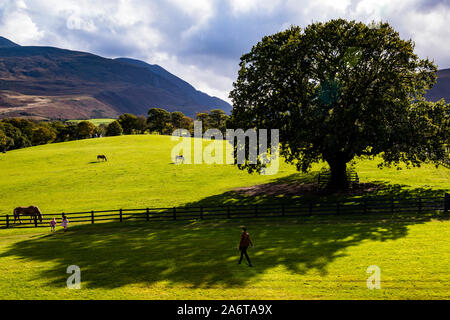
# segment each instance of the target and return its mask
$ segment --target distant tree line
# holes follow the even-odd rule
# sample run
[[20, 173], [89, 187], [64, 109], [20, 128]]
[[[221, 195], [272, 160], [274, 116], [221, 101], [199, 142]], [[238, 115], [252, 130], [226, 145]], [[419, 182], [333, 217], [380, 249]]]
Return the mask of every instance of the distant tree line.
[[[150, 131], [153, 132], [157, 132], [160, 134], [172, 134], [173, 131], [177, 129], [187, 129], [192, 135], [194, 128], [194, 119], [186, 116], [181, 112], [178, 111], [174, 112], [169, 112], [160, 108], [151, 108], [148, 112], [147, 124]], [[222, 109], [214, 109], [207, 112], [196, 113], [196, 120], [202, 121], [203, 131], [205, 131], [211, 128], [215, 128], [225, 132], [226, 124], [230, 117]]]
[[[151, 108], [148, 112], [148, 117], [134, 115], [129, 113], [123, 114], [116, 120], [104, 127], [105, 136], [114, 136], [124, 134], [142, 134], [147, 132], [152, 133], [156, 133], [164, 135], [171, 135], [175, 129], [187, 129], [192, 135], [194, 130], [194, 119], [185, 115], [181, 111], [170, 112], [161, 108]], [[226, 130], [226, 124], [230, 117], [224, 111], [219, 109], [213, 109], [208, 112], [196, 113], [196, 120], [202, 121], [203, 131], [213, 128], [217, 128], [223, 132]]]
[[[97, 126], [87, 120], [84, 120], [77, 123], [68, 121], [64, 122], [60, 121], [38, 121], [21, 118], [9, 118], [0, 120], [0, 152], [44, 144], [91, 138], [105, 136], [114, 136], [135, 134], [156, 133], [170, 136], [175, 129], [187, 129], [192, 135], [194, 126], [194, 119], [185, 115], [180, 111], [170, 112], [160, 108], [151, 108], [148, 112], [148, 117], [142, 116], [137, 116], [127, 113], [120, 115], [118, 119], [108, 124], [101, 124]], [[196, 119], [202, 121], [204, 131], [214, 127], [224, 132], [229, 117], [223, 110], [215, 109], [208, 112], [196, 113]]]
[[10, 150], [45, 144], [55, 142], [61, 142], [89, 138], [95, 135], [101, 135], [101, 129], [88, 121], [82, 121], [78, 123], [64, 123], [60, 121], [36, 121], [20, 118], [9, 118], [0, 120], [0, 151], [3, 152]]

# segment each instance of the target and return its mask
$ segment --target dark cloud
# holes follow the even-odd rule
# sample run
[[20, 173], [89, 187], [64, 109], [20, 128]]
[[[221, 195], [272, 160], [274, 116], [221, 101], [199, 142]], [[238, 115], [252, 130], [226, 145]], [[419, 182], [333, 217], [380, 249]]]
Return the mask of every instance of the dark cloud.
[[418, 4], [418, 9], [423, 10], [433, 10], [440, 6], [450, 7], [450, 0], [421, 0]]

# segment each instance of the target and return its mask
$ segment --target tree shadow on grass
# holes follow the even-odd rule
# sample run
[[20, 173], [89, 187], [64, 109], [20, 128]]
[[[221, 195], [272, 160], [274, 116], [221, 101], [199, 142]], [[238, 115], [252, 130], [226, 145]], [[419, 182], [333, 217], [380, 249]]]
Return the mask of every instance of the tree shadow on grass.
[[241, 204], [287, 203], [306, 201], [317, 201], [321, 202], [343, 200], [359, 199], [363, 198], [370, 199], [380, 199], [393, 198], [397, 199], [412, 198], [429, 198], [442, 197], [450, 190], [423, 187], [421, 188], [411, 188], [407, 185], [395, 184], [391, 184], [384, 181], [374, 181], [359, 183], [346, 192], [332, 192], [319, 188], [317, 182], [317, 176], [320, 171], [314, 171], [306, 174], [298, 173], [280, 178], [265, 184], [251, 186], [247, 187], [237, 188], [221, 195], [216, 195], [185, 205], [210, 205], [216, 203], [224, 205]]
[[[291, 218], [289, 220], [253, 221], [247, 220], [220, 222], [203, 221], [199, 222], [161, 222], [139, 223], [131, 222], [126, 224], [110, 223], [72, 227], [69, 232], [42, 236], [13, 244], [8, 251], [4, 252], [0, 257], [16, 257], [25, 261], [52, 262], [53, 267], [35, 269], [37, 279], [47, 279], [49, 286], [63, 287], [68, 276], [65, 271], [69, 265], [76, 265], [81, 268], [82, 282], [90, 288], [101, 288], [110, 289], [137, 283], [148, 285], [165, 280], [170, 285], [182, 284], [195, 288], [205, 288], [217, 285], [228, 287], [241, 287], [253, 278], [259, 276], [267, 270], [279, 266], [284, 266], [289, 272], [303, 274], [314, 268], [321, 274], [327, 274], [327, 265], [336, 259], [345, 255], [345, 249], [368, 239], [381, 241], [398, 239], [407, 235], [407, 223], [384, 224], [380, 223], [360, 224], [302, 224]], [[256, 247], [249, 252], [255, 268], [236, 264], [240, 253], [236, 248], [242, 223], [248, 224]]]
[[[328, 265], [340, 257], [346, 256], [346, 250], [366, 240], [380, 241], [395, 240], [407, 236], [409, 225], [430, 221], [433, 216], [421, 216], [407, 220], [397, 221], [385, 217], [369, 220], [364, 218], [350, 222], [339, 219], [324, 221], [308, 222], [301, 218], [287, 218], [245, 219], [189, 221], [164, 221], [111, 223], [107, 222], [96, 225], [82, 225], [71, 227], [69, 231], [35, 237], [28, 240], [14, 243], [0, 257], [15, 257], [19, 259], [41, 263], [52, 262], [52, 267], [39, 267], [35, 270], [37, 279], [47, 279], [50, 286], [64, 287], [68, 276], [65, 271], [70, 264], [81, 267], [82, 283], [90, 288], [114, 289], [131, 284], [149, 285], [164, 281], [168, 286], [182, 285], [193, 288], [226, 287], [243, 287], [250, 281], [261, 276], [268, 270], [281, 266], [293, 274], [303, 274], [314, 270], [325, 276]], [[221, 205], [233, 203], [270, 203], [274, 197], [236, 195], [236, 192], [226, 192], [187, 205]], [[256, 247], [249, 251], [255, 268], [237, 264], [239, 253], [237, 247], [242, 223], [248, 226]], [[391, 186], [387, 188], [396, 195], [411, 194], [441, 194], [441, 190], [406, 190], [400, 186]], [[372, 261], [355, 261], [355, 273], [362, 264], [370, 265]]]

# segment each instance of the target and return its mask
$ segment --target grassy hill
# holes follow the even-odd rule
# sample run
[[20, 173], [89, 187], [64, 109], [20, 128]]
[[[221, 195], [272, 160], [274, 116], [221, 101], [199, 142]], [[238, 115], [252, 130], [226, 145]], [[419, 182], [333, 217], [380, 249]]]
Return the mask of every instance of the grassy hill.
[[[86, 120], [92, 123], [97, 126], [101, 125], [102, 124], [106, 124], [106, 125], [116, 120], [117, 119], [109, 118], [97, 118], [99, 119], [93, 118], [95, 119], [88, 119]], [[85, 120], [68, 120], [65, 122], [78, 123]]]
[[[45, 212], [52, 212], [147, 207], [168, 207], [209, 200], [213, 203], [218, 201], [218, 195], [231, 196], [228, 192], [236, 188], [268, 183], [294, 183], [306, 178], [313, 179], [313, 175], [303, 175], [296, 172], [293, 166], [281, 163], [279, 173], [275, 175], [263, 176], [242, 171], [231, 165], [174, 165], [170, 156], [171, 150], [178, 142], [172, 141], [170, 136], [146, 135], [125, 136], [101, 138], [46, 145], [11, 151], [0, 156], [0, 195], [0, 214], [11, 213], [15, 206], [37, 205]], [[381, 170], [377, 168], [377, 161], [358, 161], [356, 167], [362, 182], [380, 181], [390, 184], [397, 191], [425, 192], [427, 190], [450, 190], [450, 170], [429, 165], [409, 170], [397, 170], [393, 168]], [[95, 161], [98, 154], [105, 154], [109, 161], [104, 163]], [[317, 171], [323, 166], [319, 164], [312, 169]]]
[[[0, 229], [0, 299], [293, 299], [421, 299], [450, 298], [450, 276], [448, 272], [450, 243], [450, 221], [443, 217], [407, 221], [383, 220], [353, 220], [335, 219], [325, 223], [288, 218], [282, 219], [234, 219], [230, 221], [190, 221], [106, 223], [95, 225], [70, 226], [69, 231], [52, 234], [46, 229]], [[168, 206], [202, 203], [220, 204], [232, 201], [252, 202], [271, 201], [271, 197], [246, 195], [232, 192], [236, 188], [268, 183], [289, 184], [311, 180], [314, 176], [295, 173], [293, 167], [282, 164], [279, 174], [272, 176], [250, 175], [230, 165], [173, 165], [169, 153], [176, 143], [166, 136], [141, 135], [94, 139], [47, 145], [12, 151], [0, 156], [0, 215], [9, 212], [17, 205], [37, 204], [44, 213], [81, 210]], [[387, 186], [386, 191], [396, 195], [419, 194], [440, 194], [450, 190], [450, 170], [428, 166], [410, 170], [378, 169], [375, 161], [357, 161], [356, 168], [363, 182], [383, 181]], [[242, 223], [247, 225], [255, 243], [255, 248], [249, 251], [255, 268], [237, 264], [238, 252], [236, 248]], [[82, 290], [66, 289], [67, 267], [74, 264], [81, 267]], [[381, 290], [370, 290], [366, 288], [367, 268], [372, 264], [381, 268]], [[96, 161], [96, 154], [107, 154], [109, 161], [104, 163]], [[313, 170], [321, 169], [319, 163]]]
[[[170, 156], [172, 147], [176, 145], [168, 136], [148, 135], [127, 136], [102, 138], [47, 145], [12, 151], [0, 156], [0, 175], [5, 178], [0, 181], [0, 193], [7, 196], [0, 198], [0, 215], [11, 211], [17, 205], [35, 204], [45, 212], [54, 212], [93, 209], [107, 209], [123, 207], [155, 207], [179, 205], [199, 200], [228, 191], [234, 188], [272, 181], [277, 178], [293, 174], [295, 170], [289, 166], [283, 166], [277, 176], [268, 176], [250, 175], [231, 165], [174, 165]], [[105, 154], [108, 158], [108, 162], [97, 162], [97, 154]]]

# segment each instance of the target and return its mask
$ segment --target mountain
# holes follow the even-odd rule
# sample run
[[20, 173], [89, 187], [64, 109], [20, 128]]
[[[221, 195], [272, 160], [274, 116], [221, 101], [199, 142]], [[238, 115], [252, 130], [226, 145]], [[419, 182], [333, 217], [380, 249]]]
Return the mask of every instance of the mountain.
[[176, 76], [172, 74], [160, 66], [158, 65], [152, 65], [142, 61], [128, 58], [117, 58], [115, 60], [136, 65], [137, 66], [144, 67], [174, 84], [191, 99], [196, 103], [200, 105], [207, 105], [211, 103], [221, 109], [226, 111], [231, 110], [231, 106], [226, 102], [216, 97], [211, 97], [205, 93], [197, 90], [191, 85], [187, 82]]
[[0, 36], [0, 47], [3, 48], [11, 47], [15, 47], [19, 46], [19, 45], [5, 38]]
[[115, 117], [123, 113], [146, 114], [150, 107], [160, 107], [170, 111], [181, 111], [189, 116], [194, 116], [198, 112], [219, 108], [229, 112], [232, 108], [227, 102], [197, 90], [188, 83], [157, 65], [148, 64], [142, 61], [125, 58], [111, 59], [84, 52], [80, 52], [50, 47], [20, 46], [4, 38], [0, 38], [0, 117], [25, 116], [46, 119], [65, 119], [103, 117]]
[[437, 101], [441, 99], [442, 98], [444, 98], [447, 103], [450, 103], [450, 69], [443, 69], [437, 71], [437, 81], [435, 85], [427, 92], [426, 96], [427, 100], [433, 101]]

